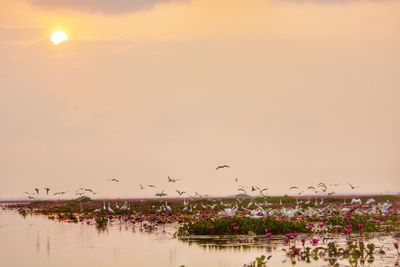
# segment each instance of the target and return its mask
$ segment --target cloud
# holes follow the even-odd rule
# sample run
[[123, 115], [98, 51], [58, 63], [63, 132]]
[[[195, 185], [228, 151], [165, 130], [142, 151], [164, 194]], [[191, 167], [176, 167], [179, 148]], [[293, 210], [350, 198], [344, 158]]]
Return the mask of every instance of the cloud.
[[89, 12], [97, 12], [106, 14], [110, 14], [127, 13], [150, 8], [160, 4], [163, 4], [173, 2], [184, 1], [186, 0], [112, 0], [56, 0], [58, 1], [50, 0], [29, 0], [28, 3], [34, 6], [46, 9], [70, 9]]

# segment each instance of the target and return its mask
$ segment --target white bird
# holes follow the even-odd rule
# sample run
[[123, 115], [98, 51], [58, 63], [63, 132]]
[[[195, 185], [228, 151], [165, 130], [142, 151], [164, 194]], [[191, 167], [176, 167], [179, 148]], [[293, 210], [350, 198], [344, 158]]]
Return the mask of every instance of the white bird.
[[218, 215], [225, 216], [231, 217], [235, 215], [237, 211], [237, 207], [232, 207], [234, 208], [226, 208], [222, 211], [218, 213], [220, 214]]
[[376, 202], [374, 199], [371, 198], [367, 200], [366, 203], [368, 205], [372, 204]]
[[393, 205], [391, 204], [387, 201], [386, 203], [382, 204], [378, 204], [378, 208], [380, 209], [383, 214], [387, 214], [389, 212], [389, 208]]
[[354, 199], [354, 197], [351, 201], [351, 204], [362, 204], [362, 203], [361, 199]]
[[296, 213], [300, 212], [300, 210], [297, 206], [295, 209], [288, 209], [284, 208], [281, 210], [281, 214], [284, 216], [291, 218], [293, 218], [296, 214]]
[[255, 219], [259, 218], [263, 218], [266, 214], [267, 213], [263, 210], [259, 209], [253, 209], [255, 210], [250, 210], [250, 214], [249, 217], [251, 218], [255, 218]]
[[172, 210], [171, 206], [169, 206], [167, 201], [165, 201], [165, 209], [170, 212], [172, 211]]
[[210, 209], [213, 210], [216, 206], [216, 204], [212, 204], [214, 205], [209, 205]]
[[106, 210], [105, 200], [104, 202], [103, 200], [103, 210]]
[[183, 209], [184, 211], [188, 209], [189, 205], [188, 201], [186, 201], [186, 198], [183, 202], [184, 208]]
[[108, 212], [113, 213], [114, 213], [114, 211], [111, 207], [109, 202], [108, 205]]
[[119, 208], [121, 209], [119, 210], [128, 210], [128, 205], [127, 201], [125, 201], [123, 206]]

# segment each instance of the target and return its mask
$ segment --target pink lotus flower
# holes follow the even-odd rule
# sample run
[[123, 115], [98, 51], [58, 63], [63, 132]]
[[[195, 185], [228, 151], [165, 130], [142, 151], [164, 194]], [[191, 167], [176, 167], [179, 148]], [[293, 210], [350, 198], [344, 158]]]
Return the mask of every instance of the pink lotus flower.
[[296, 232], [290, 232], [292, 233], [287, 233], [286, 235], [289, 239], [293, 239], [297, 237], [298, 235], [298, 233]]
[[230, 225], [236, 232], [240, 229], [239, 225], [235, 222], [232, 222]]
[[270, 232], [266, 230], [265, 233], [265, 237], [268, 238], [272, 236], [272, 232]]
[[351, 234], [352, 230], [352, 225], [346, 225], [343, 230], [343, 232], [344, 234], [349, 236]]
[[313, 237], [311, 240], [311, 244], [314, 246], [316, 246], [318, 244], [319, 240], [318, 238]]

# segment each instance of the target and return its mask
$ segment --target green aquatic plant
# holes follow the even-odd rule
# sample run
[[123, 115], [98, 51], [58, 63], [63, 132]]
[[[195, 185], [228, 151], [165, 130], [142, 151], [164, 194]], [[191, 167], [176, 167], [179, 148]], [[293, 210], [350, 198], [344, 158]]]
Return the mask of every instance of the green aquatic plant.
[[101, 228], [106, 228], [108, 223], [108, 219], [104, 217], [98, 217], [95, 219], [96, 225], [96, 227]]
[[336, 226], [347, 227], [351, 226], [353, 232], [375, 232], [382, 231], [382, 229], [375, 222], [368, 218], [366, 218], [362, 216], [355, 215], [353, 216], [348, 217], [338, 216], [332, 216], [327, 219], [327, 224], [330, 226]]
[[272, 256], [265, 257], [267, 256], [264, 255], [259, 256], [261, 257], [256, 257], [254, 261], [253, 261], [249, 264], [244, 264], [243, 267], [265, 267], [267, 263], [270, 259]]
[[363, 265], [367, 261], [369, 264], [374, 262], [375, 245], [371, 242], [365, 246], [364, 242], [348, 242], [346, 247], [342, 247], [338, 246], [336, 242], [329, 242], [326, 247], [320, 246], [314, 248], [308, 247], [296, 247], [296, 245], [292, 245], [287, 248], [282, 249], [294, 265], [298, 261], [304, 261], [308, 263], [312, 260], [316, 261], [321, 258], [326, 259], [330, 266], [338, 266], [338, 259], [348, 259], [350, 266], [354, 266]]
[[304, 233], [309, 232], [309, 230], [304, 222], [300, 221], [296, 221], [278, 220], [274, 218], [269, 218], [257, 219], [246, 217], [230, 217], [232, 218], [209, 219], [205, 219], [194, 222], [190, 222], [181, 226], [178, 230], [178, 235], [235, 235], [239, 234], [244, 235], [250, 234], [251, 235], [264, 235], [267, 231], [273, 234], [284, 234], [292, 232], [300, 232]]

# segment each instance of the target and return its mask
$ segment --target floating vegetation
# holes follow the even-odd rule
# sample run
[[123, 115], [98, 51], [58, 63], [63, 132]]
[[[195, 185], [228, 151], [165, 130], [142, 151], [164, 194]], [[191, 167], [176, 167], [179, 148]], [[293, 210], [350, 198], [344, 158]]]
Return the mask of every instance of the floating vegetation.
[[108, 221], [108, 219], [104, 217], [98, 217], [95, 219], [96, 225], [96, 227], [101, 228], [103, 229], [107, 227]]
[[299, 247], [294, 244], [289, 246], [290, 247], [286, 249], [282, 249], [290, 260], [294, 264], [299, 261], [304, 261], [308, 263], [312, 260], [317, 260], [322, 259], [327, 262], [328, 262], [330, 266], [339, 266], [338, 259], [347, 259], [348, 263], [352, 266], [364, 265], [366, 263], [370, 264], [374, 262], [376, 254], [381, 254], [385, 252], [380, 251], [376, 251], [376, 247], [374, 243], [370, 243], [366, 245], [361, 241], [350, 241], [352, 242], [347, 242], [345, 247], [341, 247], [335, 242], [329, 242], [325, 247], [321, 246], [313, 247], [306, 246], [304, 245]]
[[261, 257], [256, 257], [254, 261], [253, 261], [249, 264], [244, 264], [243, 267], [265, 267], [267, 263], [272, 256], [271, 255], [267, 257], [264, 255], [259, 256]]
[[273, 234], [285, 234], [291, 232], [301, 232], [305, 233], [309, 231], [306, 224], [301, 221], [279, 220], [273, 218], [257, 219], [246, 217], [231, 217], [233, 218], [210, 219], [202, 220], [195, 222], [190, 222], [181, 226], [178, 230], [178, 236], [193, 235], [241, 235], [245, 234], [254, 235], [260, 235], [272, 233]]

